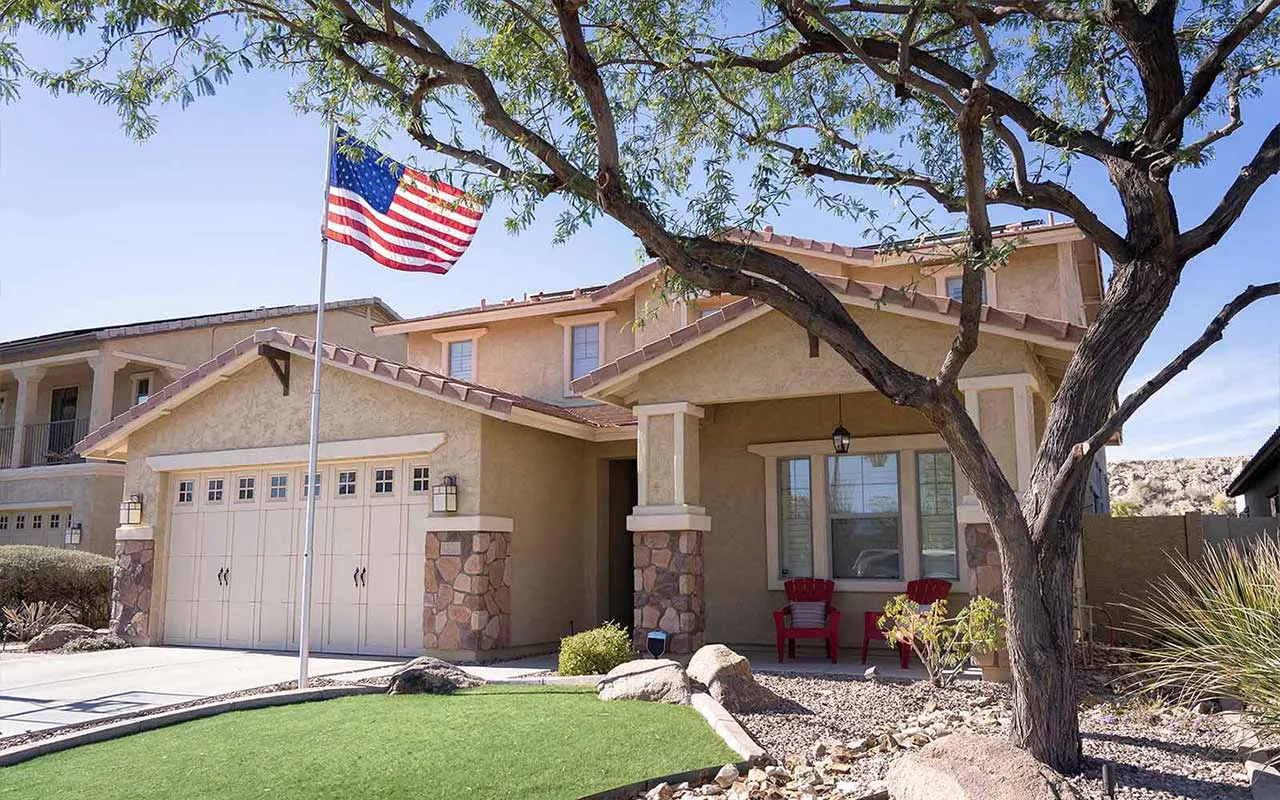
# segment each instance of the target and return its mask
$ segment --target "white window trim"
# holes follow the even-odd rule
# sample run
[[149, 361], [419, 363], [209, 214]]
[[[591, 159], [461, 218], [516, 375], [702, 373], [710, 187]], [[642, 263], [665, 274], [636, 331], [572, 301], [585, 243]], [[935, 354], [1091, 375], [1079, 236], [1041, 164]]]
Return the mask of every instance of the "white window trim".
[[[283, 503], [288, 502], [290, 491], [290, 473], [286, 472], [268, 472], [266, 475], [266, 493], [263, 499], [266, 502]], [[284, 490], [284, 497], [276, 497], [272, 496], [273, 485], [272, 487], [272, 480], [278, 477], [282, 477], [286, 480], [281, 488]]]
[[[197, 475], [190, 477], [180, 477], [175, 480], [174, 506], [180, 509], [192, 508], [197, 505], [197, 494], [199, 490], [199, 479]], [[191, 485], [191, 499], [184, 501], [181, 499], [182, 489], [182, 484], [188, 481]]]
[[153, 370], [152, 371], [137, 372], [130, 375], [130, 406], [136, 405], [143, 401], [138, 400], [138, 391], [139, 383], [144, 379], [149, 381], [148, 388], [148, 397], [155, 394], [158, 388], [156, 384], [156, 374]]
[[[376, 463], [371, 465], [368, 470], [369, 497], [370, 501], [383, 500], [396, 500], [400, 494], [400, 482], [403, 475], [397, 464]], [[377, 492], [377, 475], [379, 470], [391, 470], [391, 492]]]
[[478, 366], [478, 340], [488, 332], [488, 328], [473, 328], [432, 334], [432, 338], [439, 343], [441, 348], [440, 363], [440, 373], [452, 377], [450, 369], [449, 348], [450, 344], [455, 342], [472, 341], [472, 376], [468, 380], [472, 382], [477, 382], [479, 377]]
[[[829, 520], [827, 509], [827, 457], [834, 454], [829, 439], [750, 445], [748, 451], [763, 458], [765, 483], [766, 579], [768, 590], [782, 591], [785, 583], [779, 576], [780, 554], [778, 515], [778, 458], [808, 456], [810, 460], [814, 578], [832, 579]], [[897, 454], [899, 469], [899, 504], [903, 573], [903, 580], [834, 579], [836, 591], [847, 592], [902, 593], [909, 582], [920, 577], [919, 513], [916, 452], [947, 450], [943, 437], [933, 434], [910, 435], [857, 438], [851, 441], [849, 455], [889, 452]], [[954, 592], [970, 592], [971, 584], [965, 549], [964, 519], [957, 519], [957, 549], [958, 577], [952, 581]]]
[[[364, 471], [358, 466], [353, 466], [334, 467], [333, 472], [332, 490], [334, 493], [332, 497], [335, 502], [346, 503], [360, 503], [360, 485], [362, 481]], [[343, 484], [340, 477], [345, 474], [351, 474], [355, 477], [352, 484], [353, 490], [350, 494], [344, 494], [340, 491]], [[323, 480], [320, 486], [323, 492]]]
[[[259, 491], [261, 487], [257, 480], [257, 474], [239, 474], [234, 477], [234, 486], [232, 490], [234, 494], [232, 502], [239, 505], [252, 505], [257, 503], [261, 496]], [[251, 493], [251, 497], [243, 499], [239, 498], [241, 489], [240, 482], [244, 479], [252, 480], [252, 484], [249, 488]]]
[[[408, 463], [405, 478], [406, 478], [405, 485], [407, 494], [414, 496], [429, 496], [431, 491], [430, 482], [430, 464]], [[427, 470], [427, 487], [420, 490], [413, 489], [414, 473], [415, 469], [423, 469]]]
[[593, 325], [597, 326], [598, 358], [596, 368], [605, 363], [606, 355], [605, 334], [603, 323], [615, 317], [617, 312], [612, 310], [593, 313], [558, 317], [553, 319], [554, 323], [563, 328], [564, 338], [562, 367], [563, 373], [563, 391], [565, 397], [576, 397], [581, 395], [572, 391], [572, 328]]
[[[963, 270], [959, 267], [948, 267], [935, 270], [929, 276], [935, 280], [935, 292], [938, 297], [944, 298], [948, 297], [946, 286], [947, 279], [962, 276]], [[997, 292], [997, 286], [996, 271], [989, 269], [984, 271], [983, 279], [986, 291], [986, 299], [984, 304], [993, 307], [999, 307]]]

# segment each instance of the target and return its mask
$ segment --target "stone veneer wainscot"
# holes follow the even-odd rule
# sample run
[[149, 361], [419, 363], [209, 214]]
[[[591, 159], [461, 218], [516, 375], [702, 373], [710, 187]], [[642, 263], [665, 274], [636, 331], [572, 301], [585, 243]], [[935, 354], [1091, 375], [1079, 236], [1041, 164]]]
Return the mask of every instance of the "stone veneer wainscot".
[[423, 645], [429, 650], [478, 652], [499, 649], [509, 646], [511, 600], [507, 563], [511, 534], [498, 532], [474, 532], [434, 531], [427, 534], [423, 631]]
[[705, 629], [704, 604], [704, 576], [701, 531], [676, 531], [672, 532], [637, 532], [633, 533], [634, 583], [634, 625], [636, 645], [643, 650], [648, 633], [661, 629], [669, 634], [668, 652], [677, 654], [692, 653], [703, 645]]

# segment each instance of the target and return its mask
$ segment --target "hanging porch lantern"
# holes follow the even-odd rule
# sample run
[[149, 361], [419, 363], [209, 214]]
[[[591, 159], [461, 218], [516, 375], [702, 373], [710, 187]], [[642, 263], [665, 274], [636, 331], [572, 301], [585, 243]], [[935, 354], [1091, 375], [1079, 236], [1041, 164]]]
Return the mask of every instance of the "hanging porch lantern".
[[838, 454], [847, 454], [850, 448], [852, 438], [850, 432], [843, 426], [842, 419], [842, 395], [838, 395], [838, 424], [832, 434], [832, 440], [834, 452]]

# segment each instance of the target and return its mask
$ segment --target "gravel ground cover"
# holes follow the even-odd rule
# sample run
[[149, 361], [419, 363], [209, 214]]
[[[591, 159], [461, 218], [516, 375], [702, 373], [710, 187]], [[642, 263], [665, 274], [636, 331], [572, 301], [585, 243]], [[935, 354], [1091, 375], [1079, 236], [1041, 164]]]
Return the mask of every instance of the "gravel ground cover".
[[[857, 752], [840, 767], [843, 785], [860, 792], [877, 785], [895, 759], [938, 736], [962, 730], [993, 736], [1007, 736], [1010, 718], [1008, 686], [968, 681], [941, 691], [924, 682], [900, 683], [849, 678], [759, 674], [757, 679], [784, 699], [783, 704], [770, 712], [738, 715], [742, 723], [765, 749], [780, 761], [794, 766], [800, 758], [812, 762], [823, 760], [837, 743]], [[1221, 715], [1202, 715], [1192, 710], [1148, 705], [1102, 703], [1082, 711], [1086, 770], [1071, 782], [1089, 800], [1106, 798], [1100, 775], [1103, 761], [1116, 764], [1117, 798], [1136, 800], [1231, 800], [1250, 797], [1243, 770], [1233, 750], [1223, 745], [1232, 739], [1228, 724]], [[848, 796], [838, 791], [821, 796], [825, 799]]]

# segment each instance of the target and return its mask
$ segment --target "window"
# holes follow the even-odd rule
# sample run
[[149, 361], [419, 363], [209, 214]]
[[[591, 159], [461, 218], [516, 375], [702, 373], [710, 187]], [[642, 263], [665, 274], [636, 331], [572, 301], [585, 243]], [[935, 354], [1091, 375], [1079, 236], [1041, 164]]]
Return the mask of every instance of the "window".
[[448, 375], [463, 380], [470, 381], [474, 379], [473, 359], [474, 355], [474, 340], [464, 340], [449, 342], [447, 347], [448, 357]]
[[779, 572], [782, 579], [813, 576], [812, 498], [810, 477], [811, 467], [809, 457], [778, 459], [778, 486]]
[[54, 530], [61, 528], [61, 517], [59, 513], [51, 513], [49, 517], [49, 529]]
[[43, 514], [36, 513], [32, 515], [32, 530], [43, 529]]
[[429, 491], [429, 471], [427, 467], [423, 466], [416, 466], [412, 468], [412, 474], [411, 491], [414, 493], [425, 493]]
[[338, 496], [356, 496], [356, 471], [341, 471], [337, 473], [337, 490]]
[[957, 579], [959, 575], [954, 467], [952, 456], [946, 452], [917, 453], [917, 477], [920, 523], [921, 577]]
[[380, 468], [374, 470], [374, 494], [379, 495], [388, 495], [394, 493], [394, 470], [391, 468]]
[[837, 579], [860, 578], [900, 579], [903, 573], [901, 551], [900, 507], [897, 453], [876, 453], [863, 455], [840, 455], [827, 457], [828, 483], [828, 513], [833, 577]]
[[207, 502], [219, 502], [223, 501], [224, 482], [222, 478], [216, 479], [209, 479], [207, 483]]
[[273, 475], [270, 477], [269, 498], [275, 500], [287, 498], [287, 475]]
[[238, 478], [238, 491], [237, 498], [241, 501], [249, 501], [254, 500], [256, 479], [251, 476], [247, 476]]
[[[961, 302], [962, 296], [963, 276], [952, 276], [945, 279], [946, 294], [952, 301]], [[987, 283], [984, 276], [981, 287], [980, 298], [982, 303], [987, 303]]]
[[152, 393], [153, 373], [139, 373], [132, 376], [132, 392], [133, 404], [136, 405], [147, 401]]
[[177, 502], [180, 504], [188, 504], [193, 502], [194, 492], [194, 480], [180, 480], [178, 486]]
[[0, 530], [9, 530], [9, 525], [10, 519], [8, 515], [0, 515]]
[[1280, 489], [1271, 493], [1268, 498], [1268, 503], [1270, 516], [1275, 517], [1280, 516]]
[[571, 347], [570, 359], [571, 365], [571, 379], [575, 380], [586, 375], [599, 366], [600, 360], [600, 324], [592, 324], [572, 326], [570, 331]]
[[[315, 473], [314, 490], [312, 490], [313, 496], [319, 496], [322, 483], [322, 473]], [[311, 486], [311, 482], [308, 475], [304, 473], [303, 476], [303, 497], [305, 497]]]
[[15, 518], [15, 530], [21, 530], [25, 529], [26, 518], [24, 514], [18, 514]]

